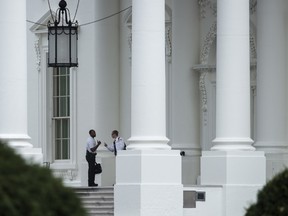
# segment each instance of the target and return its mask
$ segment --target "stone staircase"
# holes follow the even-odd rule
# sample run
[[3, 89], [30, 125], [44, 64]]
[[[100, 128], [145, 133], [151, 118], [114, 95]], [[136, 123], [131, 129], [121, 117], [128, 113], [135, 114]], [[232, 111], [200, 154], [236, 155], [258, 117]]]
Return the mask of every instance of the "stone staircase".
[[81, 198], [84, 208], [87, 210], [88, 216], [113, 216], [114, 214], [114, 188], [112, 187], [79, 187], [74, 189], [77, 195]]

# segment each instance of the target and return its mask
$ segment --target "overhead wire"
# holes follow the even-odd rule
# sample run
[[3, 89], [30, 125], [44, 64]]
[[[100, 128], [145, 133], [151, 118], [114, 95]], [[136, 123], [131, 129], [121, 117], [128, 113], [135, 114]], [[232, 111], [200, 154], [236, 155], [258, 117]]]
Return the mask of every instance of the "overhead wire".
[[26, 22], [39, 25], [40, 26], [48, 26], [46, 24], [42, 24], [42, 23], [35, 22], [28, 20], [26, 20]]
[[110, 15], [94, 21], [86, 23], [80, 25], [78, 26], [83, 26], [99, 22], [114, 16], [119, 14], [133, 7], [131, 6], [128, 7], [120, 11]]
[[[95, 23], [102, 21], [117, 15], [133, 7], [131, 6], [128, 7], [117, 12], [107, 16], [94, 21], [89, 22], [82, 24], [78, 25], [84, 27], [85, 26]], [[53, 22], [55, 22], [52, 12], [50, 5], [50, 1], [48, 0], [48, 3], [51, 15]], [[76, 14], [78, 11], [79, 4], [80, 0], [78, 0], [78, 2], [77, 6], [73, 20], [73, 22], [74, 22], [76, 15]], [[35, 22], [28, 20], [26, 20], [27, 22], [40, 25], [45, 26], [47, 25]]]

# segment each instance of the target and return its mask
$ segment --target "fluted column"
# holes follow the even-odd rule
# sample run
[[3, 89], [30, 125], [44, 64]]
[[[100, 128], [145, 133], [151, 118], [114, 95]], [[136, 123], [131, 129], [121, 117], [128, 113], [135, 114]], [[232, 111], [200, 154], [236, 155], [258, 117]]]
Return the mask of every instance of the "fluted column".
[[250, 137], [250, 78], [249, 45], [249, 0], [217, 0], [217, 63], [216, 80], [217, 84], [216, 97], [216, 139], [214, 140], [215, 146], [211, 148], [214, 150], [251, 150], [255, 149], [251, 145], [253, 142]]
[[1, 31], [0, 38], [0, 57], [1, 61], [0, 68], [0, 127], [0, 139], [7, 141], [11, 145], [15, 147], [33, 147], [29, 142], [30, 138], [27, 133], [27, 62], [26, 45], [27, 41], [26, 36], [26, 1], [20, 0], [2, 2], [0, 9], [0, 27]]
[[286, 116], [287, 110], [287, 57], [286, 51], [287, 37], [286, 29], [287, 23], [286, 10], [287, 0], [262, 0], [257, 2], [257, 100], [256, 139], [255, 148], [266, 151], [267, 159], [267, 176], [270, 177], [281, 169], [287, 157], [287, 120]]
[[166, 135], [165, 84], [165, 0], [140, 0], [135, 0], [131, 2], [133, 6], [132, 11], [133, 15], [132, 30], [132, 50], [131, 105], [131, 137], [129, 140], [129, 149], [169, 149], [168, 142]]

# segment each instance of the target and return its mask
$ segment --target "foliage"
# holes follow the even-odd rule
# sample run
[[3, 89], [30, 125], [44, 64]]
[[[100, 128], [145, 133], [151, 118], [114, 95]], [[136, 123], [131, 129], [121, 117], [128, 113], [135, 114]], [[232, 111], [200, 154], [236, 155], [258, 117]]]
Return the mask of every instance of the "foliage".
[[13, 149], [0, 141], [0, 216], [78, 216], [82, 216], [86, 215], [85, 209], [81, 206], [81, 202], [72, 189], [64, 186], [61, 180], [54, 177], [49, 169], [35, 164], [29, 164], [19, 155], [15, 153]]
[[258, 194], [257, 197], [257, 202], [253, 204], [248, 208], [245, 216], [287, 216], [288, 214], [288, 169], [286, 169], [280, 173], [268, 182]]

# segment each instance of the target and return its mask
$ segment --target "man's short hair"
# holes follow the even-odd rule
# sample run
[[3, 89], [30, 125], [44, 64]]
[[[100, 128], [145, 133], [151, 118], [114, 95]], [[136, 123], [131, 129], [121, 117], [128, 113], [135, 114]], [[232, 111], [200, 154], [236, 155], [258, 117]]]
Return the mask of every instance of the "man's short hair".
[[114, 133], [117, 137], [119, 133], [117, 130], [113, 130], [112, 132], [112, 136]]

